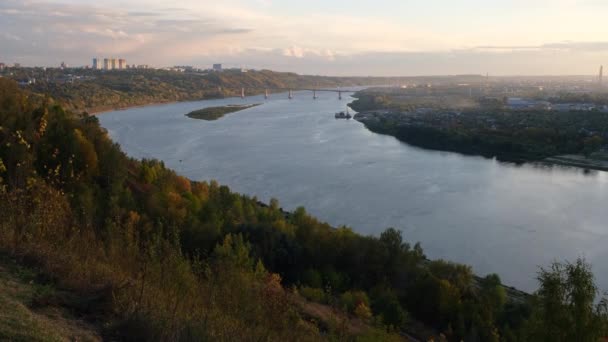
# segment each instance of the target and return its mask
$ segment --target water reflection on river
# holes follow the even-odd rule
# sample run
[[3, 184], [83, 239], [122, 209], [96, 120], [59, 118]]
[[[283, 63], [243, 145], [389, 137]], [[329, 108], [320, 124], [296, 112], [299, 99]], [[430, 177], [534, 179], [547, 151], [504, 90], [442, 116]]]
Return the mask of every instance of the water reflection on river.
[[[102, 124], [129, 155], [140, 158], [157, 158], [184, 175], [197, 180], [216, 179], [236, 191], [256, 196], [265, 202], [275, 196], [287, 210], [303, 205], [309, 212], [334, 225], [347, 224], [362, 234], [378, 234], [387, 227], [400, 228], [408, 241], [419, 241], [430, 258], [444, 258], [470, 264], [478, 274], [497, 272], [507, 284], [531, 291], [536, 288], [537, 265], [546, 265], [553, 260], [573, 259], [581, 255], [591, 262], [602, 289], [608, 289], [608, 231], [605, 224], [608, 218], [608, 174], [604, 172], [585, 173], [573, 168], [507, 164], [483, 158], [419, 149], [400, 142], [392, 137], [371, 133], [360, 122], [334, 119], [334, 113], [345, 109], [346, 100], [339, 101], [336, 94], [321, 93], [316, 101], [310, 93], [297, 93], [291, 102], [284, 93], [274, 95], [266, 102], [262, 97], [238, 98], [160, 105], [106, 113], [99, 117]], [[211, 122], [187, 118], [183, 114], [208, 106], [261, 102], [265, 104]]]

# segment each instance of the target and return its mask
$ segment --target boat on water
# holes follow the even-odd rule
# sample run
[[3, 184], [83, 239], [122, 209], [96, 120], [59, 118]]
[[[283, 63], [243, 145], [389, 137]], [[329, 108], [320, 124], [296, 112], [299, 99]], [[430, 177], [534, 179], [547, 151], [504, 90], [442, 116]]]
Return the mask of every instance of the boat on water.
[[346, 112], [343, 111], [341, 112], [336, 113], [335, 116], [336, 119], [347, 119], [347, 120], [352, 118], [351, 114], [349, 113], [348, 106]]

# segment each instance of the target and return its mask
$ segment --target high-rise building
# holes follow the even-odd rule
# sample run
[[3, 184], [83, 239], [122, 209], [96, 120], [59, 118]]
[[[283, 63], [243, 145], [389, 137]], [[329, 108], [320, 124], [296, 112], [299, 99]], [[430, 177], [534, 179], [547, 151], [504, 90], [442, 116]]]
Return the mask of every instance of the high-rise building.
[[213, 70], [216, 71], [222, 71], [222, 64], [213, 64]]
[[118, 68], [117, 59], [113, 58], [111, 60], [111, 64], [112, 70], [116, 70]]
[[127, 64], [126, 59], [119, 59], [118, 62], [118, 68], [119, 70], [123, 70], [127, 68]]
[[108, 58], [104, 58], [104, 62], [103, 67], [104, 70], [111, 70], [111, 66], [110, 61]]
[[598, 79], [600, 87], [601, 85], [602, 87], [603, 77], [603, 66], [600, 66], [599, 75], [599, 79]]
[[4, 70], [6, 66], [5, 63], [0, 63], [0, 71], [3, 71]]
[[96, 70], [102, 69], [101, 68], [102, 66], [101, 65], [98, 58], [93, 58], [92, 61], [92, 68]]

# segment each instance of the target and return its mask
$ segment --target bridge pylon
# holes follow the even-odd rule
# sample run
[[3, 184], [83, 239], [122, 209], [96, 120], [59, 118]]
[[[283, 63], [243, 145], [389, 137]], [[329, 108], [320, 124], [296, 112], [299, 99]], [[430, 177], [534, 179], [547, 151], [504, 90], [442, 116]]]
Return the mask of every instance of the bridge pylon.
[[267, 99], [268, 99], [268, 95], [269, 97], [268, 93], [268, 89], [265, 89], [265, 93], [264, 98]]
[[293, 94], [291, 89], [290, 88], [288, 98], [291, 99], [293, 99]]
[[316, 90], [317, 89], [313, 89], [313, 99], [317, 100], [315, 99], [317, 99]]
[[340, 100], [342, 100], [342, 91], [338, 91], [339, 99]]
[[241, 91], [241, 98], [243, 98], [244, 100], [245, 96], [245, 88], [242, 88]]

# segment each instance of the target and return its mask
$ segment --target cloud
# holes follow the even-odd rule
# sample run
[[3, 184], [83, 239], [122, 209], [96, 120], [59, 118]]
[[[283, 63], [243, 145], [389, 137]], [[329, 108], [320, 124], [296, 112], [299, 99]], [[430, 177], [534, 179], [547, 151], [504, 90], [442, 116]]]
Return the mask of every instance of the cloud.
[[539, 50], [543, 47], [541, 46], [493, 46], [490, 45], [486, 46], [478, 46], [474, 48], [474, 50], [478, 50], [485, 51], [483, 50], [492, 51], [511, 51], [532, 50]]
[[22, 41], [22, 38], [18, 36], [14, 35], [10, 33], [5, 32], [1, 32], [3, 33], [0, 33], [0, 37], [6, 40], [18, 41]]
[[608, 41], [590, 42], [576, 42], [569, 41], [565, 42], [547, 44], [543, 45], [543, 48], [552, 49], [570, 50], [587, 51], [608, 51]]
[[105, 37], [110, 38], [114, 40], [123, 39], [129, 39], [131, 36], [122, 30], [116, 30], [109, 28], [102, 28], [94, 26], [86, 26], [82, 28], [82, 33], [84, 33], [99, 37]]
[[552, 50], [577, 51], [608, 51], [608, 41], [589, 42], [579, 41], [581, 42], [571, 41], [563, 41], [565, 42], [549, 43], [539, 45], [519, 46], [477, 46], [473, 50], [507, 52], [513, 51], [529, 51]]
[[304, 48], [297, 46], [292, 46], [282, 50], [282, 55], [286, 57], [303, 58], [307, 56], [322, 57], [329, 61], [335, 60], [336, 54], [332, 51], [328, 49], [319, 49], [321, 50], [314, 49]]
[[289, 57], [302, 58], [303, 58], [305, 53], [304, 49], [301, 48], [296, 46], [292, 46], [283, 50], [283, 56]]
[[[340, 15], [317, 13], [311, 16], [297, 15], [284, 17], [267, 14], [265, 10], [255, 10], [231, 3], [219, 4], [202, 8], [198, 3], [180, 2], [186, 8], [148, 8], [144, 11], [136, 11], [114, 6], [100, 6], [51, 2], [3, 0], [0, 10], [11, 14], [0, 14], [0, 30], [12, 33], [28, 31], [30, 40], [49, 50], [40, 57], [63, 59], [66, 54], [86, 60], [85, 54], [99, 53], [104, 51], [108, 54], [127, 53], [129, 58], [143, 56], [156, 59], [153, 63], [159, 63], [160, 56], [169, 57], [165, 63], [201, 56], [232, 54], [250, 48], [279, 49], [284, 57], [321, 59], [325, 61], [333, 61], [338, 54], [349, 54], [372, 50], [400, 50], [416, 41], [421, 42], [433, 41], [422, 33], [377, 19], [358, 18]], [[271, 8], [272, 2], [266, 1], [262, 6]], [[72, 60], [70, 64], [77, 65], [78, 61]]]
[[127, 12], [127, 15], [131, 17], [156, 17], [161, 16], [161, 13], [157, 12], [153, 12], [137, 11], [129, 11], [131, 12]]
[[[265, 0], [226, 0], [219, 2], [192, 0], [179, 0], [179, 7], [171, 8], [169, 0], [133, 0], [120, 6], [119, 0], [104, 0], [103, 4], [78, 0], [0, 0], [0, 59], [39, 65], [55, 65], [64, 60], [71, 65], [89, 64], [92, 57], [124, 57], [131, 63], [165, 66], [174, 64], [204, 66], [217, 62], [241, 66], [318, 74], [357, 75], [389, 75], [463, 73], [535, 73], [582, 73], [590, 65], [608, 62], [608, 43], [601, 40], [601, 29], [596, 36], [582, 35], [591, 41], [572, 41], [546, 38], [546, 31], [567, 29], [543, 17], [536, 31], [488, 22], [487, 30], [478, 30], [475, 24], [461, 23], [464, 28], [455, 28], [449, 18], [438, 18], [432, 25], [389, 15], [378, 16], [366, 13], [351, 13], [347, 8], [332, 13], [321, 6], [306, 6], [306, 10], [281, 13], [277, 8], [293, 6]], [[570, 6], [574, 0], [556, 0], [563, 6]], [[486, 20], [482, 15], [470, 20]], [[564, 40], [573, 35], [563, 34]], [[542, 11], [546, 6], [537, 6]], [[433, 12], [433, 16], [443, 15]]]
[[[152, 9], [144, 11], [130, 11], [111, 6], [101, 7], [83, 4], [73, 4], [20, 0], [1, 0], [0, 5], [0, 47], [0, 59], [13, 59], [24, 58], [23, 63], [43, 65], [53, 65], [64, 59], [72, 65], [80, 65], [86, 63], [92, 56], [121, 56], [134, 59], [139, 63], [162, 64], [197, 55], [205, 55], [211, 52], [218, 53], [233, 53], [241, 49], [234, 38], [250, 34], [255, 30], [241, 24], [237, 25], [228, 24], [212, 15], [202, 15], [179, 8]], [[39, 56], [35, 59], [32, 45], [37, 47]]]
[[215, 33], [226, 34], [243, 34], [250, 33], [254, 31], [253, 29], [243, 28], [228, 28], [224, 29], [216, 30]]

